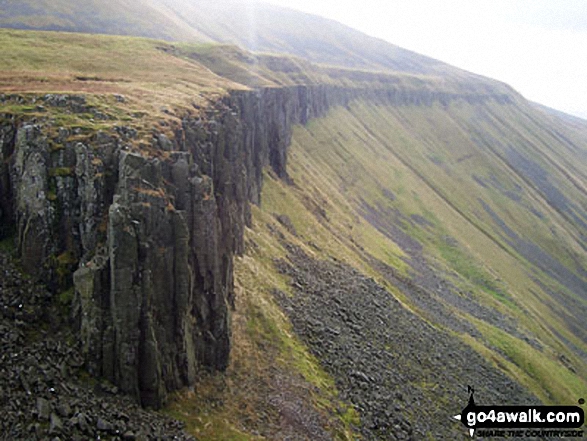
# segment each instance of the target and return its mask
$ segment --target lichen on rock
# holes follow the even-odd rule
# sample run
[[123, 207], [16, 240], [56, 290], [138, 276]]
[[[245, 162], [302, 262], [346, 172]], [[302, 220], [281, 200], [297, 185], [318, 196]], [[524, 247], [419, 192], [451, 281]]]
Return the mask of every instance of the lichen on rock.
[[[252, 222], [250, 204], [260, 204], [263, 169], [268, 166], [282, 179], [287, 180], [287, 152], [293, 127], [325, 114], [330, 107], [347, 104], [356, 97], [399, 105], [443, 102], [459, 96], [404, 93], [397, 89], [379, 90], [347, 89], [329, 84], [232, 91], [215, 100], [197, 115], [185, 115], [173, 136], [153, 130], [150, 148], [137, 149], [139, 134], [135, 128], [122, 126], [73, 137], [69, 127], [53, 127], [51, 120], [9, 116], [0, 117], [0, 239], [15, 230], [18, 253], [26, 270], [45, 282], [56, 293], [73, 284], [75, 292], [72, 308], [87, 368], [94, 374], [106, 378], [147, 406], [161, 407], [169, 392], [196, 383], [199, 369], [223, 370], [228, 366], [230, 350], [230, 310], [234, 303], [233, 256], [244, 251], [244, 228]], [[67, 111], [83, 111], [85, 101], [67, 94], [44, 100]]]

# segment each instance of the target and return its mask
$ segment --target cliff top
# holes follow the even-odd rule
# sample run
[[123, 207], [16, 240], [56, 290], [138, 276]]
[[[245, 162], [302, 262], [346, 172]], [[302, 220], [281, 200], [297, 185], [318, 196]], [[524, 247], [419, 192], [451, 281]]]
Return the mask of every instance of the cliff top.
[[[197, 113], [198, 109], [207, 107], [226, 91], [253, 88], [324, 84], [347, 88], [390, 89], [436, 93], [479, 95], [496, 94], [516, 96], [515, 92], [506, 85], [479, 77], [471, 76], [467, 78], [365, 70], [315, 64], [304, 59], [286, 55], [255, 54], [231, 45], [211, 43], [172, 43], [148, 38], [37, 31], [1, 30], [0, 45], [5, 49], [0, 54], [0, 94], [30, 94], [61, 93], [91, 95], [95, 105], [118, 119], [130, 116], [148, 117], [153, 121], [168, 120], [175, 114]], [[27, 104], [11, 110], [33, 114], [40, 110]]]
[[58, 93], [107, 94], [120, 94], [130, 97], [129, 110], [134, 105], [144, 110], [160, 111], [161, 106], [171, 106], [186, 102], [188, 95], [191, 102], [203, 104], [202, 94], [213, 95], [239, 86], [214, 74], [210, 70], [193, 60], [187, 60], [174, 55], [171, 45], [159, 41], [128, 37], [118, 37], [48, 32], [31, 32], [0, 30], [0, 44], [4, 49], [0, 55], [0, 90], [5, 93], [48, 92]]

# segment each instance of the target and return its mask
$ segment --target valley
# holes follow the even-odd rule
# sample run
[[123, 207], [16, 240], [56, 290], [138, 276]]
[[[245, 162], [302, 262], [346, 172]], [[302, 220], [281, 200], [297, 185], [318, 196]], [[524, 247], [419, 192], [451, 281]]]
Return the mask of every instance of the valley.
[[[327, 26], [354, 42], [343, 63], [340, 41], [324, 41], [321, 53], [287, 26], [280, 35], [266, 20], [270, 11], [259, 15], [261, 53], [247, 51], [247, 42], [206, 18], [216, 6], [204, 5], [199, 26], [164, 1], [151, 1], [140, 23], [121, 27], [138, 37], [76, 33], [96, 31], [88, 15], [83, 28], [69, 28], [63, 14], [47, 13], [46, 22], [4, 14], [0, 25], [25, 29], [0, 29], [0, 239], [4, 275], [1, 285], [3, 343], [18, 355], [2, 358], [0, 370], [7, 373], [4, 405], [17, 399], [28, 413], [13, 408], [1, 427], [10, 439], [101, 435], [103, 439], [179, 437], [216, 440], [299, 439], [470, 439], [467, 430], [452, 418], [467, 404], [467, 386], [475, 387], [479, 404], [576, 404], [587, 392], [587, 123], [531, 103], [508, 86], [355, 34], [331, 21]], [[165, 11], [165, 27], [147, 26], [152, 11]], [[29, 360], [46, 357], [50, 365], [32, 369]], [[139, 6], [122, 3], [118, 7], [131, 11]], [[19, 15], [34, 11], [23, 3]], [[359, 46], [372, 48], [360, 56]], [[80, 423], [80, 412], [91, 423]]]

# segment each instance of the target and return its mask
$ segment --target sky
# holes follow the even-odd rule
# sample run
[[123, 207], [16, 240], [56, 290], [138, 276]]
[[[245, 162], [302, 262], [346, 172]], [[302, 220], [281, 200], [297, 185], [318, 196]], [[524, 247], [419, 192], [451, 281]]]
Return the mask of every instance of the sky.
[[375, 37], [467, 70], [508, 83], [529, 100], [587, 119], [587, 1], [583, 0], [362, 0], [356, 1], [306, 0], [264, 0], [264, 2], [283, 6], [333, 19]]

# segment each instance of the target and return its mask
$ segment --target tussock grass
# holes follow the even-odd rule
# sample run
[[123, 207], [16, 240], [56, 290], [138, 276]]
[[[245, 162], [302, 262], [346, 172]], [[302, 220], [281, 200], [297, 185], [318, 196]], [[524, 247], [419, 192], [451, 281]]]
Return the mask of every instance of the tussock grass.
[[477, 343], [472, 346], [491, 358], [501, 367], [518, 381], [536, 394], [543, 402], [553, 404], [575, 404], [577, 399], [587, 394], [587, 382], [585, 378], [570, 370], [557, 360], [558, 354], [548, 350], [544, 351], [539, 351], [528, 344], [497, 328], [483, 322], [477, 321], [478, 328], [483, 332], [493, 352], [481, 348]]

